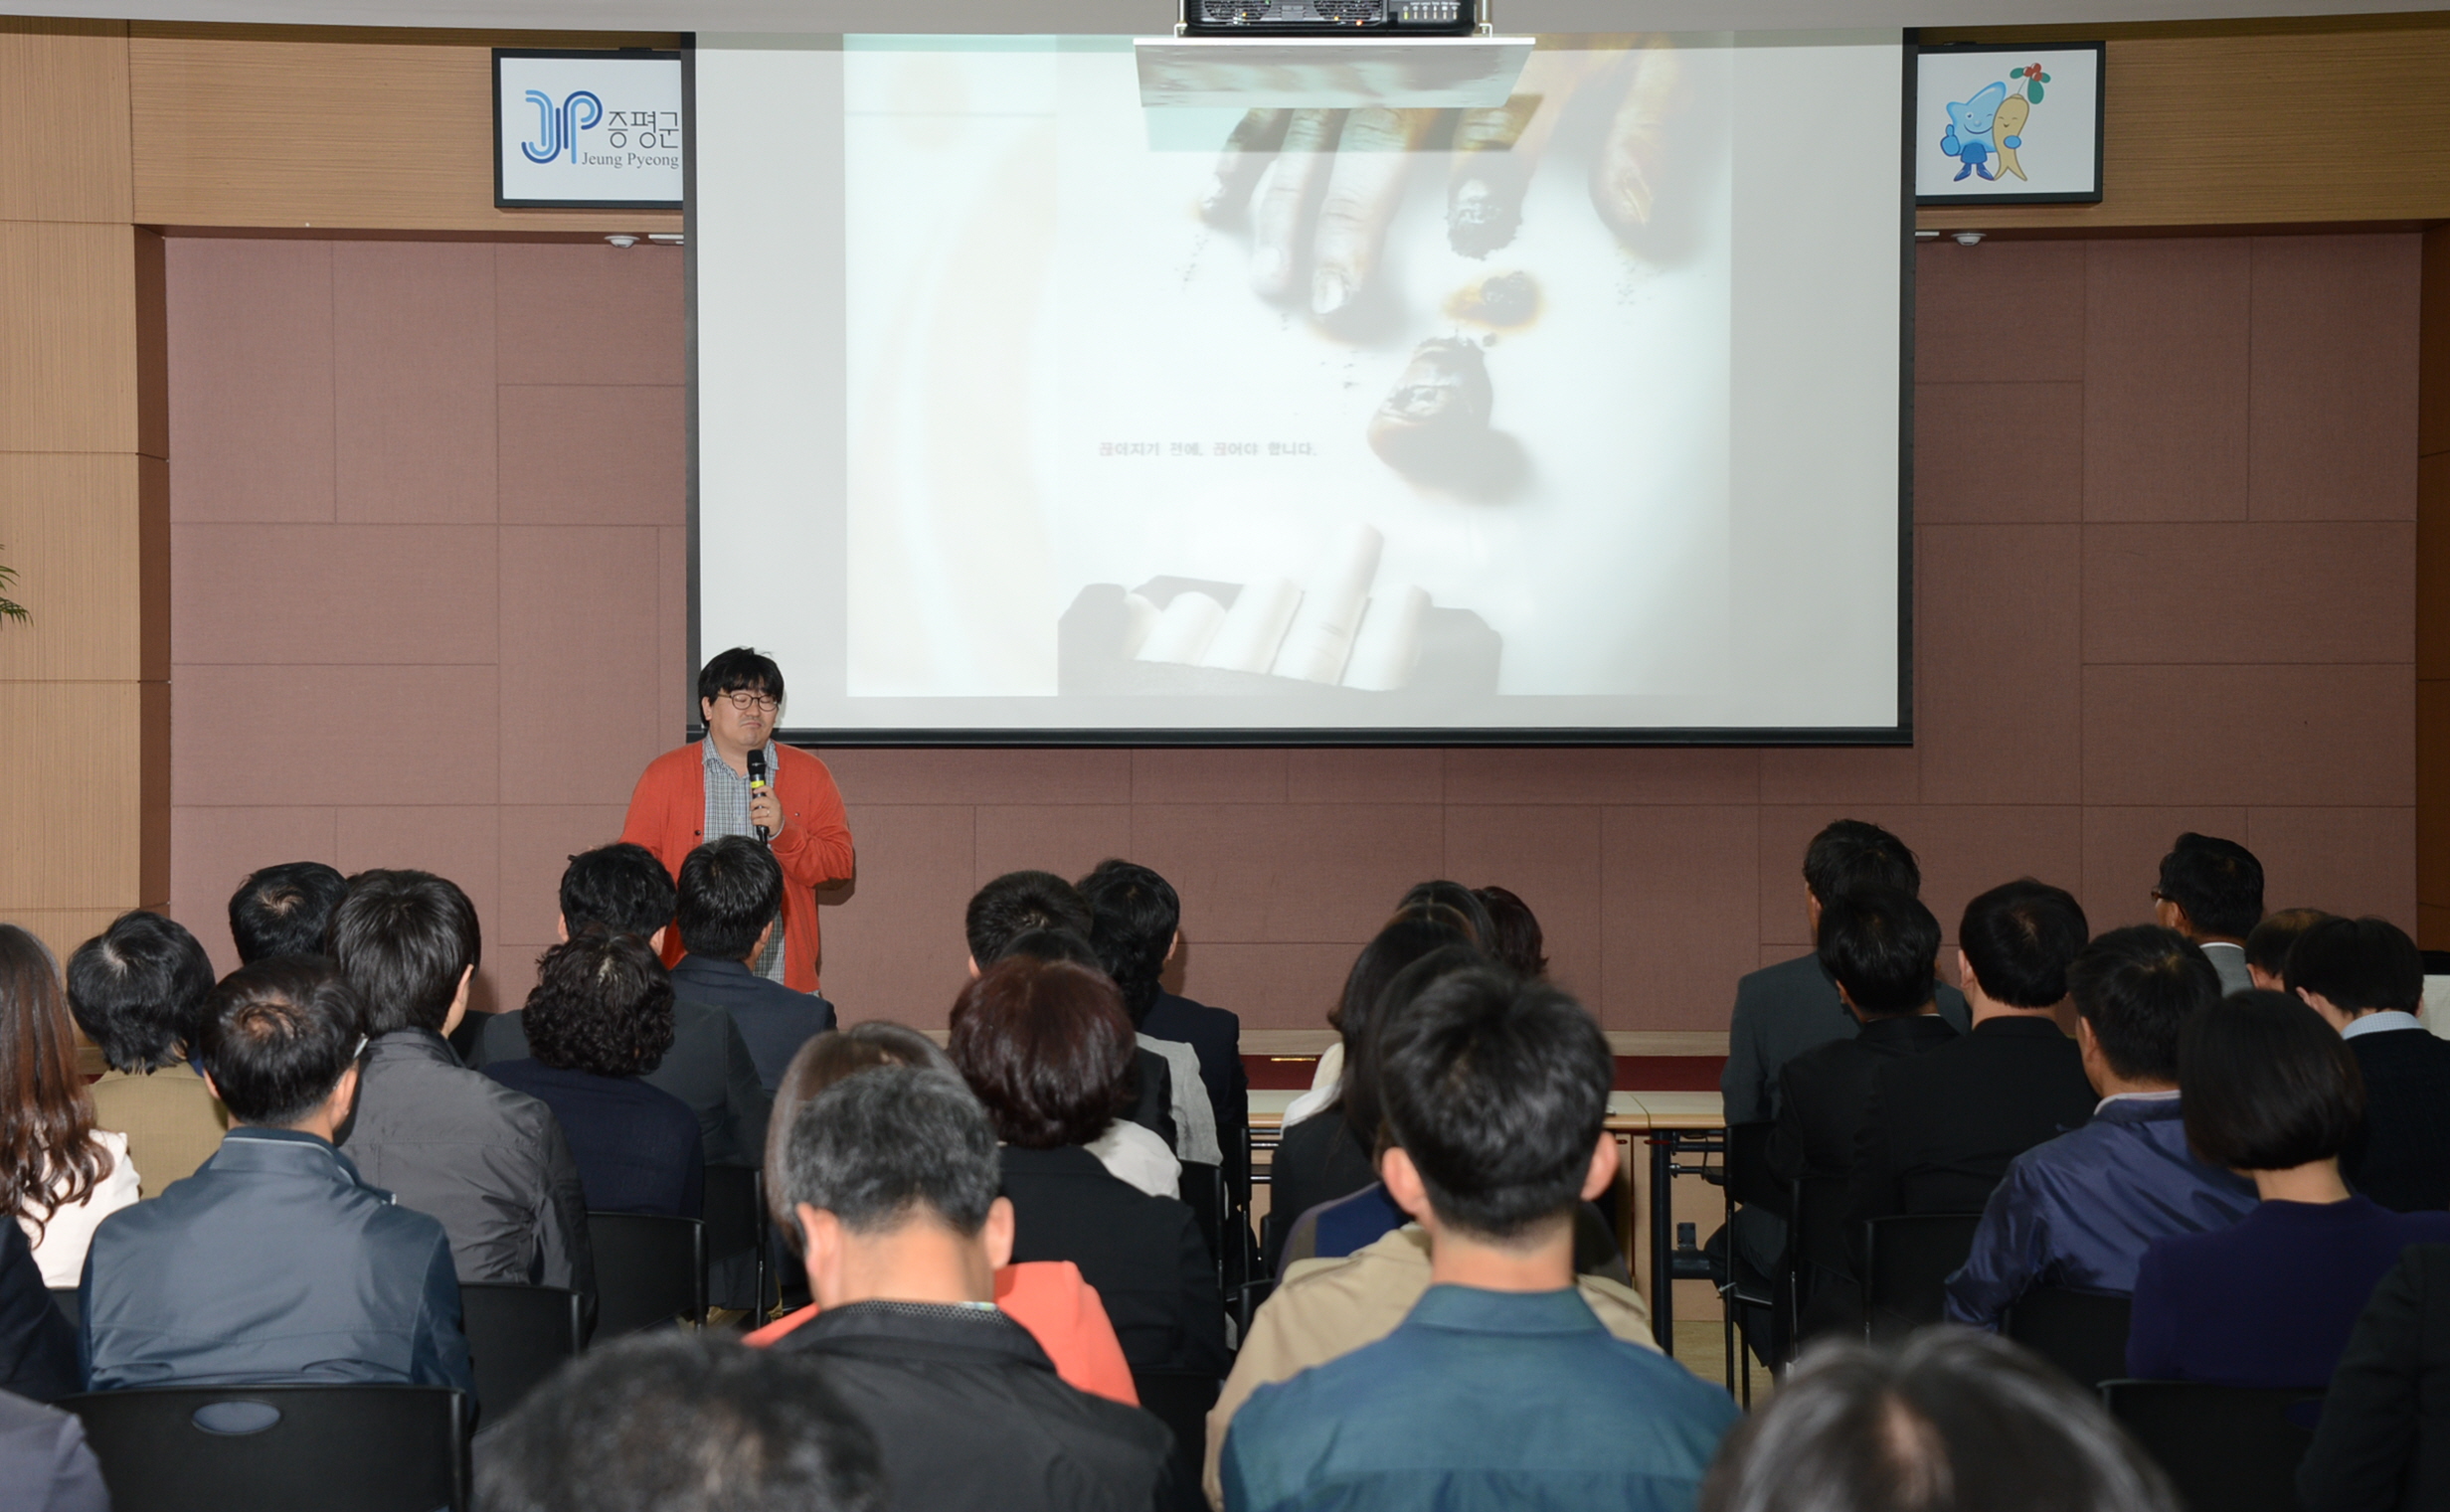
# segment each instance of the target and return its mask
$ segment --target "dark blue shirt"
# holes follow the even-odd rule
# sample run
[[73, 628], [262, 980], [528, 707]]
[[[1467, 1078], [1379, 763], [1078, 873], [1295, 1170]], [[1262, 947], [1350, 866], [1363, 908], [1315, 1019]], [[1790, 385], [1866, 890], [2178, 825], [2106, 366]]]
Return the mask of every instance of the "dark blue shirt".
[[1698, 1380], [1672, 1360], [1611, 1336], [1575, 1289], [1520, 1294], [1435, 1284], [1390, 1336], [1277, 1385], [1262, 1386], [1235, 1416], [1223, 1450], [1221, 1471], [1228, 1512], [1402, 1509], [1556, 1509], [1560, 1512], [1689, 1512], [1718, 1442], [1739, 1416], [1725, 1391]]
[[2128, 1371], [2139, 1379], [2188, 1380], [2243, 1387], [2325, 1389], [2371, 1292], [2409, 1245], [2450, 1243], [2450, 1212], [2398, 1214], [2357, 1195], [2338, 1203], [2263, 1202], [2230, 1229], [2160, 1240], [2147, 1251], [2137, 1275], [2128, 1348]]
[[635, 1077], [611, 1077], [553, 1068], [531, 1058], [487, 1064], [482, 1074], [514, 1090], [536, 1097], [550, 1106], [571, 1148], [589, 1211], [690, 1217], [702, 1216], [704, 1164], [697, 1116], [685, 1102]]

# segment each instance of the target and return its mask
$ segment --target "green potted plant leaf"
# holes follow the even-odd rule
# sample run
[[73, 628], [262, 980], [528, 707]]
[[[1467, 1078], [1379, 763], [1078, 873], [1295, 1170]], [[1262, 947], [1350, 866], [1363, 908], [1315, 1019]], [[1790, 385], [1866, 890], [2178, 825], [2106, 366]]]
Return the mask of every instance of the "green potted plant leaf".
[[[30, 619], [29, 611], [22, 605], [4, 596], [0, 596], [0, 619], [9, 619], [23, 622]], [[0, 562], [0, 591], [8, 588], [16, 576], [15, 570]]]

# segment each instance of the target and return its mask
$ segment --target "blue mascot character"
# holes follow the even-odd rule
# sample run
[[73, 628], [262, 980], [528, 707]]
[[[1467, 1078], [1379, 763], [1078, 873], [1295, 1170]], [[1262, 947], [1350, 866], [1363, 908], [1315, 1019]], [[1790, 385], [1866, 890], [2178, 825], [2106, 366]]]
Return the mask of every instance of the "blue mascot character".
[[1994, 180], [1995, 176], [1987, 164], [1993, 149], [1989, 138], [1993, 128], [1995, 115], [2006, 96], [2006, 84], [1995, 82], [1976, 93], [1966, 102], [1946, 104], [1950, 124], [1942, 139], [1941, 149], [1944, 154], [1962, 159], [1964, 165], [1954, 177], [1958, 182], [1977, 172], [1983, 180]]

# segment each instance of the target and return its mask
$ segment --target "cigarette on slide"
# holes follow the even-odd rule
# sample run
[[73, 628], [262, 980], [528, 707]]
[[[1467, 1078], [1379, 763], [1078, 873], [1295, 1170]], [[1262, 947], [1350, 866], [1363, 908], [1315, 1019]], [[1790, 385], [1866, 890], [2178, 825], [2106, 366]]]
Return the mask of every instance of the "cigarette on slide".
[[1288, 580], [1280, 578], [1249, 583], [1240, 591], [1199, 662], [1203, 666], [1264, 675], [1270, 669], [1302, 599], [1302, 590]]
[[1422, 624], [1431, 601], [1428, 592], [1416, 586], [1408, 586], [1392, 593], [1373, 595], [1367, 602], [1343, 679], [1343, 686], [1365, 691], [1392, 692], [1407, 686], [1420, 654]]
[[1201, 592], [1178, 591], [1160, 614], [1149, 635], [1137, 654], [1138, 661], [1197, 664], [1215, 637], [1226, 616], [1225, 608], [1215, 599]]
[[1273, 667], [1276, 675], [1330, 684], [1340, 681], [1385, 540], [1377, 530], [1364, 524], [1349, 528], [1326, 559], [1326, 569], [1313, 579]]

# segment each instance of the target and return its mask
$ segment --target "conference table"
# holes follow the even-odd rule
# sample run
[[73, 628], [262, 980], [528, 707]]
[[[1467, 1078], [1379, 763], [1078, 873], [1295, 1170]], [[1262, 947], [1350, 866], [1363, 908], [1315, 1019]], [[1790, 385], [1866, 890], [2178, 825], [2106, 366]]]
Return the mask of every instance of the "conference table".
[[[1723, 1170], [1725, 1116], [1721, 1094], [1712, 1091], [1612, 1091], [1605, 1127], [1630, 1145], [1649, 1144], [1648, 1213], [1650, 1262], [1647, 1295], [1655, 1334], [1662, 1350], [1673, 1355], [1673, 1295], [1674, 1256], [1673, 1183], [1676, 1177]], [[1255, 1182], [1266, 1182], [1262, 1162], [1271, 1158], [1281, 1130], [1284, 1110], [1303, 1092], [1297, 1090], [1253, 1090], [1249, 1093]], [[1635, 1253], [1632, 1168], [1630, 1164], [1620, 1170], [1619, 1242], [1630, 1263]], [[1721, 1165], [1708, 1166], [1712, 1154], [1720, 1156]], [[1686, 1164], [1683, 1157], [1698, 1157], [1700, 1163]]]

